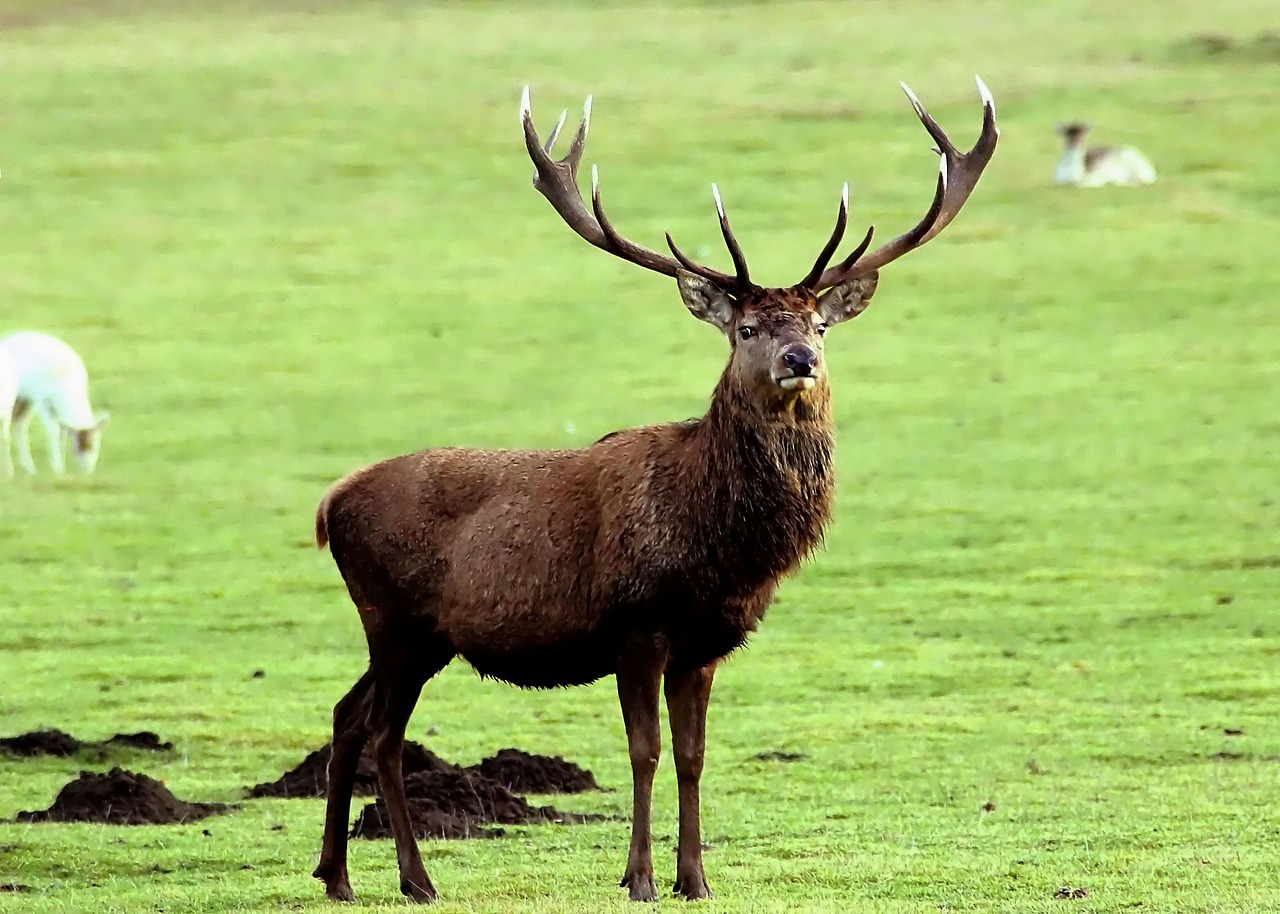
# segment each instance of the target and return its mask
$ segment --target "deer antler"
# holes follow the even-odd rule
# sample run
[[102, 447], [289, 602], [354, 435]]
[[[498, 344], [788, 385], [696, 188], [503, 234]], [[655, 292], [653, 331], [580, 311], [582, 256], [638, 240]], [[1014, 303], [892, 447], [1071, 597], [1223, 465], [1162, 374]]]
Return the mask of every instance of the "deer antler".
[[752, 287], [745, 258], [730, 227], [718, 190], [713, 183], [712, 188], [723, 236], [734, 263], [736, 274], [730, 275], [692, 261], [679, 250], [668, 233], [665, 237], [675, 259], [639, 245], [621, 236], [608, 220], [601, 203], [598, 170], [592, 165], [591, 211], [587, 209], [577, 185], [577, 170], [580, 164], [589, 128], [592, 97], [586, 99], [582, 118], [565, 156], [558, 161], [551, 158], [550, 152], [565, 121], [567, 111], [562, 114], [544, 143], [540, 141], [533, 123], [529, 90], [526, 85], [521, 100], [521, 123], [527, 149], [536, 169], [533, 184], [574, 232], [594, 246], [626, 261], [672, 278], [682, 269], [700, 276], [728, 292], [742, 292]]
[[980, 78], [975, 77], [984, 108], [982, 131], [972, 149], [965, 154], [959, 151], [905, 83], [900, 84], [925, 128], [938, 145], [934, 151], [940, 155], [939, 172], [934, 199], [926, 215], [915, 227], [865, 256], [872, 232], [868, 232], [862, 243], [841, 263], [829, 269], [826, 265], [842, 238], [847, 220], [847, 184], [842, 198], [835, 228], [813, 268], [800, 285], [817, 291], [873, 272], [929, 241], [943, 230], [956, 216], [971, 193], [994, 152], [998, 136], [995, 120], [995, 104], [990, 92]]

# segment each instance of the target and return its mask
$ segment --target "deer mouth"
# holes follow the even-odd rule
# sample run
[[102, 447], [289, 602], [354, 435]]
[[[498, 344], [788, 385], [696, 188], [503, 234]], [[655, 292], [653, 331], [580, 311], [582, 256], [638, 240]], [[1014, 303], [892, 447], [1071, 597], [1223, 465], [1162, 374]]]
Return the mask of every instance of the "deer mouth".
[[817, 378], [810, 375], [803, 376], [789, 376], [776, 379], [778, 386], [787, 391], [807, 391], [813, 389], [817, 383]]

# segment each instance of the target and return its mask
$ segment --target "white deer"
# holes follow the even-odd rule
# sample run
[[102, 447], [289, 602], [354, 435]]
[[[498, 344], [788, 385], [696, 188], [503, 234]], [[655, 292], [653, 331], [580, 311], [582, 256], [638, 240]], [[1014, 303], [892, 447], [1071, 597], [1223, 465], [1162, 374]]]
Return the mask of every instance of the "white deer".
[[1156, 181], [1156, 172], [1150, 161], [1139, 151], [1131, 147], [1086, 147], [1084, 142], [1091, 126], [1080, 121], [1059, 125], [1058, 132], [1063, 136], [1065, 148], [1055, 172], [1056, 183], [1086, 187], [1097, 187], [1107, 185], [1145, 185]]
[[[5, 412], [11, 419], [12, 441], [19, 467], [30, 474], [36, 470], [31, 456], [28, 429], [33, 414], [39, 416], [46, 432], [51, 470], [57, 474], [65, 471], [63, 450], [67, 439], [71, 440], [73, 457], [78, 468], [85, 473], [92, 473], [98, 460], [102, 427], [108, 416], [106, 411], [95, 414], [90, 406], [87, 375], [83, 361], [68, 344], [48, 334], [32, 331], [22, 331], [0, 338], [0, 360], [6, 358], [16, 370], [17, 388], [15, 401]], [[8, 462], [8, 444], [6, 440], [6, 466]]]
[[0, 473], [5, 477], [12, 477], [14, 473], [10, 450], [10, 436], [12, 419], [18, 395], [19, 377], [16, 365], [4, 350], [0, 348]]

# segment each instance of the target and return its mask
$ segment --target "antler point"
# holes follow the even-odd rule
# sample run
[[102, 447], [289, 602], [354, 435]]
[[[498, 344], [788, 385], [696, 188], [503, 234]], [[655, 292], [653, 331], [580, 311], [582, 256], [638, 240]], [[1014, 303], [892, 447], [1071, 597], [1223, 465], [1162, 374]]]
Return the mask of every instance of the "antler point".
[[979, 75], [975, 75], [975, 79], [984, 107], [989, 109], [993, 118], [995, 115], [995, 102], [992, 94]]
[[531, 113], [530, 91], [530, 86], [526, 85], [523, 88], [521, 100], [521, 112], [522, 116], [527, 115]]

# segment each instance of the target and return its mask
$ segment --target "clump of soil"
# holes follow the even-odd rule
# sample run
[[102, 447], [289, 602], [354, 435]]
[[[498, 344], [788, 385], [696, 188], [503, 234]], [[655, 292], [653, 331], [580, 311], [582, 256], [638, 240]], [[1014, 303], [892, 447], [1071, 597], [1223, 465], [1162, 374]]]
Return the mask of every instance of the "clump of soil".
[[[299, 797], [324, 797], [327, 786], [327, 768], [331, 753], [331, 744], [327, 744], [309, 754], [302, 762], [275, 781], [257, 784], [247, 791], [250, 798], [276, 797], [284, 798]], [[404, 745], [402, 768], [405, 775], [426, 771], [458, 770], [456, 766], [446, 762], [416, 742], [406, 741]], [[371, 745], [367, 745], [358, 762], [353, 793], [363, 797], [378, 794], [377, 768]]]
[[[419, 772], [405, 778], [405, 787], [415, 837], [458, 839], [502, 836], [502, 830], [484, 826], [560, 822], [566, 823], [591, 821], [602, 817], [562, 813], [549, 806], [534, 807], [499, 783], [476, 771], [456, 768], [452, 770]], [[392, 837], [385, 805], [380, 800], [366, 806], [357, 819], [351, 833], [352, 837], [375, 839]]]
[[591, 772], [560, 757], [548, 757], [530, 754], [514, 747], [500, 750], [493, 756], [468, 769], [502, 785], [513, 794], [570, 794], [601, 790]]
[[126, 771], [116, 767], [106, 774], [85, 771], [63, 788], [47, 810], [18, 812], [16, 822], [88, 822], [125, 825], [161, 824], [188, 822], [226, 811], [229, 807], [224, 804], [208, 803], [190, 803], [178, 799], [160, 782], [146, 775]]
[[0, 752], [24, 757], [51, 756], [65, 757], [82, 752], [93, 752], [103, 756], [112, 749], [120, 747], [156, 751], [167, 751], [173, 748], [172, 743], [161, 741], [158, 735], [153, 732], [119, 733], [102, 742], [84, 742], [56, 728], [28, 732], [12, 737], [0, 738]]

